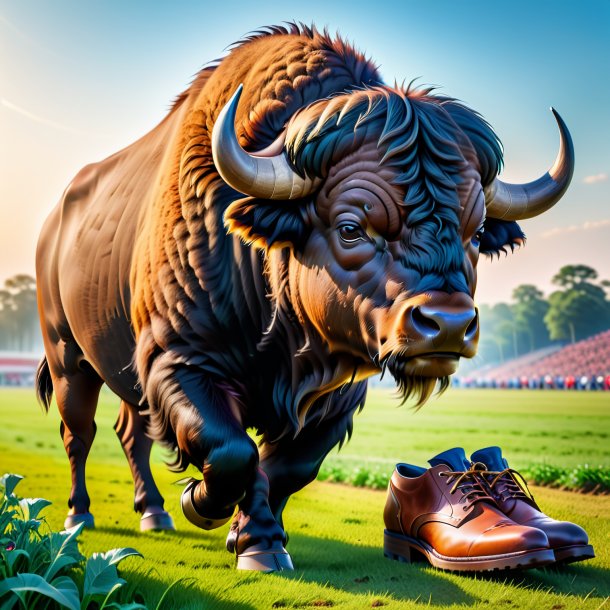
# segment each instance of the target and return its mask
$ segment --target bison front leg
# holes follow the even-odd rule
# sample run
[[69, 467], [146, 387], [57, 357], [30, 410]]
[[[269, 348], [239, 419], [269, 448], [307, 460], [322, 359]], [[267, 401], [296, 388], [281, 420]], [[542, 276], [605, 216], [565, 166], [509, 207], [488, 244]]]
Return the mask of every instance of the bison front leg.
[[227, 540], [227, 548], [237, 553], [238, 568], [271, 571], [292, 569], [292, 562], [284, 547], [288, 539], [283, 529], [282, 513], [290, 496], [314, 480], [324, 459], [331, 449], [344, 438], [352, 422], [353, 410], [348, 408], [348, 412], [327, 421], [307, 427], [296, 437], [274, 443], [264, 443], [261, 448], [261, 463], [255, 482], [244, 500], [239, 506], [240, 510], [234, 519]]
[[277, 522], [283, 527], [283, 511], [291, 495], [297, 492], [315, 479], [323, 461], [333, 447], [345, 439], [352, 426], [353, 409], [323, 423], [316, 423], [304, 428], [296, 438], [272, 444], [264, 444], [261, 449], [261, 467], [267, 475], [270, 484], [269, 505]]
[[237, 553], [237, 569], [269, 572], [280, 571], [293, 569], [292, 560], [284, 547], [286, 539], [283, 528], [278, 524], [269, 506], [269, 481], [262, 469], [258, 467], [256, 475], [243, 501], [239, 503], [239, 510], [233, 521], [227, 539], [227, 550]]
[[238, 502], [244, 499], [256, 476], [258, 461], [258, 451], [255, 443], [250, 439], [231, 407], [230, 398], [198, 369], [175, 363], [169, 354], [157, 358], [146, 383], [146, 395], [151, 408], [151, 432], [155, 438], [174, 444], [178, 451], [178, 467], [191, 463], [202, 471], [203, 481], [193, 480], [185, 487], [182, 496], [182, 509], [188, 520], [195, 525], [206, 530], [217, 528], [230, 519]]

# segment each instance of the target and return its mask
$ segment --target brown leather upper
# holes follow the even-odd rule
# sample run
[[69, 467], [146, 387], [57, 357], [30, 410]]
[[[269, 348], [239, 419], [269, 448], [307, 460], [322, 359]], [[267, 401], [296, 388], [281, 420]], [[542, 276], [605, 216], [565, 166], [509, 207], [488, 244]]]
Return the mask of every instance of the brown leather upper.
[[460, 485], [454, 486], [460, 473], [452, 473], [450, 468], [442, 464], [431, 468], [420, 476], [414, 477], [403, 476], [395, 469], [390, 481], [384, 516], [386, 528], [391, 531], [421, 540], [431, 546], [439, 554], [449, 557], [480, 557], [549, 548], [546, 535], [538, 529], [517, 524], [500, 510], [492, 499], [484, 494], [482, 489], [474, 477], [466, 477]]
[[[514, 521], [519, 524], [540, 529], [547, 535], [551, 548], [558, 548], [568, 546], [588, 544], [588, 536], [585, 530], [574, 523], [555, 520], [545, 514], [540, 510], [533, 497], [527, 495], [518, 483], [508, 473], [498, 478], [495, 484], [489, 489], [501, 510]], [[485, 477], [488, 482], [492, 480], [501, 473], [491, 473]]]

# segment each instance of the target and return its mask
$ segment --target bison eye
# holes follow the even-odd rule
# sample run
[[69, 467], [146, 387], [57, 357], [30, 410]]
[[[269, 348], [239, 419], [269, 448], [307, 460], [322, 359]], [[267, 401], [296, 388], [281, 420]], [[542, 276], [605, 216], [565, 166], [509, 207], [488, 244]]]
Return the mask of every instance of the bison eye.
[[363, 230], [359, 225], [352, 223], [347, 223], [340, 226], [338, 230], [341, 238], [343, 242], [349, 243], [353, 243], [359, 240], [365, 240], [366, 238], [365, 234]]
[[471, 241], [471, 245], [475, 248], [479, 248], [481, 239], [483, 233], [483, 229], [479, 229], [472, 238]]

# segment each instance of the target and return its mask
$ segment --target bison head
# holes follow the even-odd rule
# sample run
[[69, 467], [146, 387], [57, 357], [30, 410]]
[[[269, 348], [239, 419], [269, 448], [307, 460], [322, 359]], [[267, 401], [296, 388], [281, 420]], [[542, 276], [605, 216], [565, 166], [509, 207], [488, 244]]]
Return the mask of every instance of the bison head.
[[574, 159], [570, 133], [556, 112], [562, 147], [553, 168], [539, 180], [525, 185], [509, 185], [496, 178], [502, 163], [501, 145], [489, 125], [476, 113], [452, 99], [433, 95], [428, 91], [404, 91], [383, 86], [350, 92], [315, 102], [295, 113], [277, 141], [263, 152], [251, 153], [242, 149], [235, 132], [235, 118], [241, 87], [223, 109], [213, 129], [212, 144], [215, 165], [226, 183], [249, 197], [233, 202], [225, 212], [225, 224], [245, 240], [267, 249], [290, 246], [288, 281], [291, 289], [291, 303], [300, 321], [314, 326], [333, 354], [347, 354], [357, 362], [363, 377], [386, 367], [393, 374], [406, 397], [414, 392], [419, 403], [427, 399], [439, 378], [445, 386], [461, 358], [475, 355], [479, 333], [478, 313], [473, 301], [479, 253], [492, 254], [521, 243], [525, 237], [515, 221], [539, 215], [557, 202], [570, 183]]

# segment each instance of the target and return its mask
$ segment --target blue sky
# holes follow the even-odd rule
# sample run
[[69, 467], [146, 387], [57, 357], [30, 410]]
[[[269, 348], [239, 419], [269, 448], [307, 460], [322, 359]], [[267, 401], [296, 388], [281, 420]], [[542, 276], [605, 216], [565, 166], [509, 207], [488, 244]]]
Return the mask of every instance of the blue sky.
[[45, 217], [79, 167], [122, 148], [154, 126], [164, 115], [172, 98], [187, 86], [195, 72], [208, 61], [220, 57], [226, 46], [257, 27], [293, 19], [339, 31], [379, 64], [386, 82], [421, 77], [419, 82], [439, 85], [443, 93], [459, 98], [488, 118], [504, 143], [506, 167], [503, 178], [510, 181], [528, 181], [541, 175], [554, 160], [559, 137], [548, 106], [555, 106], [567, 122], [575, 141], [577, 165], [572, 187], [559, 205], [546, 215], [522, 224], [528, 236], [528, 246], [505, 260], [480, 263], [479, 301], [488, 302], [508, 299], [513, 286], [530, 281], [549, 289], [549, 277], [562, 263], [589, 263], [610, 279], [610, 2], [422, 2], [328, 2], [216, 2], [18, 1], [0, 1], [0, 280], [16, 272], [32, 272], [36, 236]]

